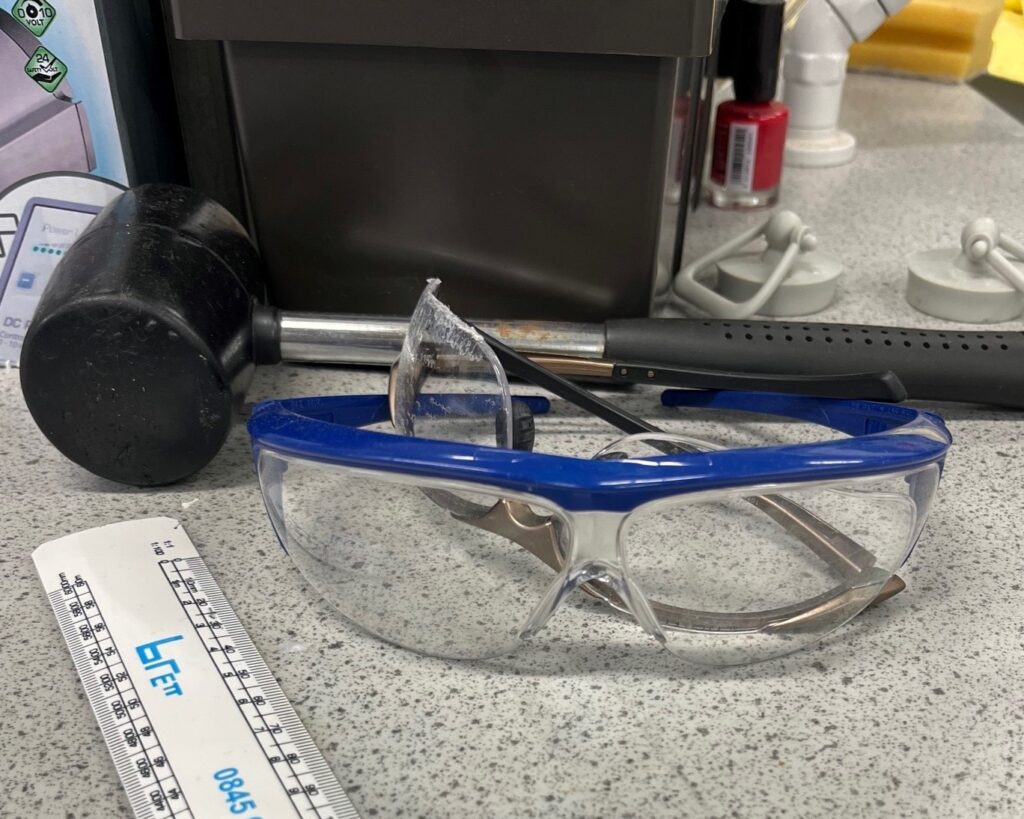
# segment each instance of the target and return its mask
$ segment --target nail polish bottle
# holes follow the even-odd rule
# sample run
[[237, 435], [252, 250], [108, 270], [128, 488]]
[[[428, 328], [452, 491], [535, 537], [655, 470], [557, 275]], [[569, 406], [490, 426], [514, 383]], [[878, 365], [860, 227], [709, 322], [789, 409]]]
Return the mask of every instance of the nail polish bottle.
[[731, 0], [727, 8], [722, 30], [722, 51], [728, 62], [723, 68], [733, 79], [735, 98], [719, 104], [712, 140], [712, 161], [706, 196], [710, 203], [719, 208], [744, 209], [769, 207], [778, 201], [789, 112], [787, 106], [774, 100], [778, 76], [784, 6]]

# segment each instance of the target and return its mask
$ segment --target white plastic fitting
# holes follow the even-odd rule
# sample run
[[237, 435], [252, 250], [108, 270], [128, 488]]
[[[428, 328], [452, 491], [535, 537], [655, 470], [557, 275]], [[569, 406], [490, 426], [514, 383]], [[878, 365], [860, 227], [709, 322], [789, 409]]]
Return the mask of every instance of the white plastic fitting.
[[890, 16], [904, 7], [909, 0], [808, 0], [786, 40], [783, 72], [784, 82], [783, 100], [791, 111], [785, 153], [785, 164], [803, 167], [827, 167], [845, 164], [853, 159], [856, 143], [854, 136], [838, 128], [838, 124], [849, 49], [853, 43], [867, 38]]
[[[758, 313], [771, 316], [798, 316], [821, 311], [833, 300], [842, 267], [836, 259], [814, 252], [818, 240], [794, 212], [784, 210], [774, 214], [764, 223], [746, 231], [683, 268], [672, 285], [676, 296], [717, 318], [742, 319]], [[768, 246], [761, 252], [736, 253], [762, 235]], [[717, 285], [711, 288], [704, 280], [713, 269], [717, 274]]]
[[[1003, 235], [991, 218], [978, 218], [967, 224], [961, 233], [961, 247], [930, 250], [913, 254], [908, 261], [907, 301], [918, 310], [939, 318], [968, 323], [992, 323], [1012, 320], [1024, 312], [1024, 244]], [[1013, 256], [1012, 261], [1003, 251]]]

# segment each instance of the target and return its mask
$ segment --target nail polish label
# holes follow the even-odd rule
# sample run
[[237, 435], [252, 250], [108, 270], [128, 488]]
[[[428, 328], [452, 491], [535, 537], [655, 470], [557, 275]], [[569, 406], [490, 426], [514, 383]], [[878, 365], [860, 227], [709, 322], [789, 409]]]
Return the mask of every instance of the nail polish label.
[[758, 128], [756, 124], [739, 123], [734, 122], [729, 125], [729, 138], [726, 168], [726, 190], [748, 192], [753, 190], [753, 180], [758, 134]]

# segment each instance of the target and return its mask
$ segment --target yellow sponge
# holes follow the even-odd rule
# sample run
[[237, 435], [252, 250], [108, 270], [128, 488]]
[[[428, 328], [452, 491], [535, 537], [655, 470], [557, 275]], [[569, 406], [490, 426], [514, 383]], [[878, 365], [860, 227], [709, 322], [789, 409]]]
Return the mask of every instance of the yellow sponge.
[[960, 82], [983, 72], [988, 64], [992, 49], [992, 31], [1003, 8], [1004, 0], [912, 0], [905, 8], [888, 20], [867, 40], [851, 47], [849, 66], [856, 68], [882, 70]]
[[988, 66], [989, 73], [1008, 80], [1024, 83], [1024, 20], [1018, 3], [1018, 11], [1003, 10], [993, 33], [993, 47], [992, 56]]

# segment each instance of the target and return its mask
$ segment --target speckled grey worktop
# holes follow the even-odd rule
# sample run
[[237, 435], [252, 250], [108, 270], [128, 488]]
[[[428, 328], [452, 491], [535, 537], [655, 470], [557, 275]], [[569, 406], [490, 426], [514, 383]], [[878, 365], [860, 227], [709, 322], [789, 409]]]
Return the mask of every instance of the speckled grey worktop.
[[[602, 616], [584, 601], [563, 609], [533, 644], [504, 661], [463, 663], [426, 659], [377, 642], [344, 623], [309, 588], [276, 545], [251, 473], [247, 437], [239, 426], [214, 464], [182, 485], [155, 491], [126, 489], [91, 476], [58, 455], [37, 431], [23, 405], [16, 374], [0, 372], [0, 687], [0, 817], [128, 817], [131, 812], [29, 557], [35, 545], [72, 531], [124, 519], [170, 514], [181, 519], [311, 734], [364, 816], [482, 817], [487, 816], [1024, 816], [1024, 521], [1023, 416], [961, 406], [941, 406], [956, 437], [937, 504], [919, 547], [903, 573], [909, 590], [867, 613], [818, 648], [756, 666], [715, 671], [689, 666], [658, 650], [637, 628]], [[954, 242], [967, 218], [989, 213], [1013, 236], [1024, 239], [1024, 128], [965, 88], [869, 77], [852, 77], [843, 118], [862, 143], [855, 164], [835, 170], [787, 172], [785, 201], [817, 229], [822, 246], [848, 262], [839, 300], [821, 319], [942, 326], [906, 306], [901, 294], [907, 252]], [[379, 372], [286, 367], [260, 372], [251, 397], [380, 391], [385, 379]], [[690, 253], [701, 252], [751, 218], [704, 210], [691, 220]], [[564, 435], [560, 448], [590, 452], [613, 436], [587, 420], [587, 440]], [[635, 412], [650, 412], [652, 395], [619, 398]]]

